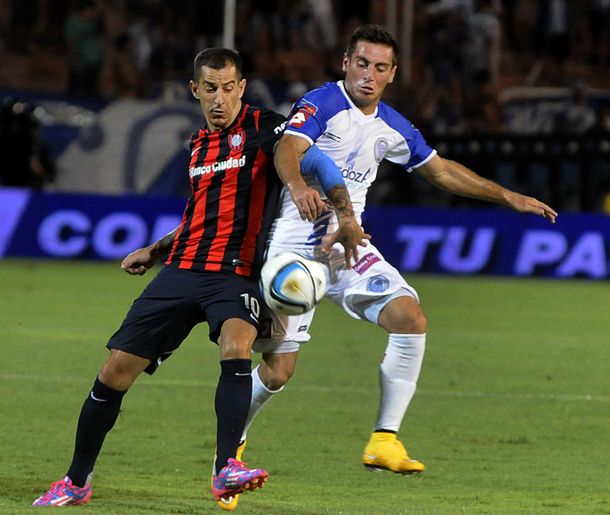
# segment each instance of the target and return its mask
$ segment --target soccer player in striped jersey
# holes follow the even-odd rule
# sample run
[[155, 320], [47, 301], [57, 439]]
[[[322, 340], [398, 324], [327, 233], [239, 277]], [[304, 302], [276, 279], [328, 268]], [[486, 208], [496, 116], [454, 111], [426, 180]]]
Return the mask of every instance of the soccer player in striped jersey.
[[[331, 234], [338, 222], [333, 213], [327, 212], [318, 216], [299, 205], [298, 198], [316, 184], [298, 174], [298, 156], [315, 143], [342, 170], [358, 220], [365, 209], [367, 190], [375, 179], [379, 163], [384, 159], [402, 166], [408, 173], [415, 170], [437, 187], [460, 195], [498, 203], [524, 213], [534, 213], [554, 222], [557, 214], [552, 208], [536, 199], [513, 192], [479, 176], [459, 163], [442, 158], [428, 145], [419, 131], [399, 113], [380, 100], [386, 86], [393, 81], [397, 68], [397, 45], [391, 33], [382, 26], [368, 25], [357, 28], [350, 40], [343, 58], [344, 80], [326, 84], [307, 93], [297, 102], [275, 154], [275, 162], [287, 185], [282, 195], [280, 216], [273, 226], [268, 255], [291, 249], [315, 259], [327, 266], [330, 283], [326, 295], [353, 317], [376, 324], [387, 331], [388, 339], [380, 370], [381, 395], [378, 412], [371, 436], [363, 454], [363, 464], [372, 469], [383, 469], [405, 474], [423, 472], [424, 464], [410, 457], [397, 435], [408, 406], [414, 394], [424, 355], [427, 323], [415, 290], [371, 243], [361, 252], [361, 257], [354, 260], [336, 244], [329, 253], [320, 252], [325, 234]], [[274, 393], [280, 391], [293, 373], [300, 344], [309, 340], [308, 330], [315, 312], [311, 311], [303, 315], [289, 317], [277, 314], [269, 339], [255, 341], [254, 350], [263, 353], [263, 361], [253, 372], [253, 397], [247, 426]]]
[[[201, 51], [194, 60], [194, 79], [190, 84], [193, 96], [199, 100], [207, 126], [195, 132], [191, 140], [190, 182], [192, 190], [180, 226], [170, 234], [148, 247], [136, 250], [124, 259], [121, 266], [129, 274], [142, 275], [169, 251], [165, 265], [134, 302], [121, 326], [107, 343], [110, 353], [82, 407], [78, 422], [75, 447], [72, 462], [65, 476], [34, 502], [34, 506], [62, 506], [87, 503], [91, 495], [91, 479], [95, 463], [106, 436], [116, 422], [124, 395], [143, 371], [152, 373], [158, 364], [176, 350], [195, 325], [204, 321], [208, 323], [210, 339], [219, 344], [221, 372], [216, 392], [217, 440], [215, 467], [211, 486], [215, 500], [220, 503], [245, 491], [261, 487], [269, 475], [263, 468], [248, 469], [237, 457], [237, 450], [248, 412], [252, 391], [251, 348], [258, 331], [261, 303], [256, 280], [267, 232], [277, 210], [280, 182], [273, 165], [273, 147], [281, 135], [285, 119], [280, 114], [241, 103], [247, 81], [242, 77], [240, 55], [231, 50], [215, 48]], [[354, 218], [346, 187], [337, 168], [328, 159], [318, 175], [330, 200], [338, 206], [344, 224], [336, 237], [349, 246], [360, 241], [362, 230]], [[298, 199], [317, 211], [325, 206], [318, 195], [309, 192]], [[306, 166], [307, 154], [302, 165], [311, 172], [312, 163]]]

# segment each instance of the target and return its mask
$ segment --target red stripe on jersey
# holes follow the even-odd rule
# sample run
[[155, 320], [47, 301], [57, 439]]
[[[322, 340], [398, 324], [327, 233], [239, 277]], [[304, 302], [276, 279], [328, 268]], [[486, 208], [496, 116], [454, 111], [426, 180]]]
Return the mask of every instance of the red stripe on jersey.
[[[187, 211], [189, 207], [189, 203], [187, 202], [181, 221], [173, 241], [172, 247], [168, 256], [165, 262], [166, 265], [170, 264], [173, 259], [180, 240], [180, 238], [186, 225], [187, 219]], [[189, 169], [195, 162], [196, 164], [202, 149], [201, 145], [191, 153], [191, 158], [189, 166]], [[197, 136], [198, 140], [201, 136], [201, 130], [199, 130]]]
[[259, 124], [260, 110], [256, 110], [253, 114], [255, 123], [255, 126], [258, 133], [259, 130]]
[[267, 173], [265, 171], [268, 166], [270, 158], [262, 152], [259, 148], [252, 171], [252, 180], [251, 197], [249, 206], [248, 225], [243, 243], [240, 252], [240, 258], [245, 264], [236, 268], [236, 273], [249, 276], [251, 273], [251, 265], [255, 256], [257, 236], [262, 228], [264, 207], [267, 185]]
[[179, 268], [188, 269], [192, 268], [193, 264], [193, 261], [197, 251], [198, 245], [204, 230], [205, 213], [206, 207], [207, 190], [205, 189], [195, 193], [194, 199], [195, 207], [189, 227], [190, 231], [189, 243], [180, 259]]
[[[191, 269], [193, 265], [193, 262], [197, 252], [198, 246], [204, 231], [204, 225], [206, 214], [206, 210], [207, 188], [202, 188], [195, 192], [194, 197], [195, 208], [190, 222], [189, 229], [190, 233], [189, 238], [189, 242], [184, 251], [180, 259], [179, 268]], [[220, 132], [210, 133], [208, 151], [204, 160], [204, 164], [212, 164], [217, 158], [220, 151]], [[209, 174], [200, 178], [199, 180], [208, 182], [212, 179]], [[199, 152], [192, 158], [191, 163], [197, 162]]]
[[[216, 234], [210, 246], [204, 267], [205, 271], [220, 271], [225, 251], [233, 230], [236, 202], [238, 177], [241, 172], [241, 168], [235, 173], [226, 173], [221, 184], [221, 191], [219, 199], [218, 216], [219, 223]], [[228, 157], [240, 160], [245, 143], [246, 134], [242, 131], [244, 139], [241, 144], [241, 150], [236, 153], [231, 152]], [[244, 108], [234, 127], [241, 127], [248, 110]]]
[[[227, 174], [222, 182], [218, 211], [218, 220], [223, 222], [217, 227], [217, 231], [209, 249], [204, 269], [208, 271], [220, 271], [225, 250], [232, 232], [234, 223], [234, 212], [236, 203], [237, 185], [239, 172], [231, 174]], [[241, 154], [235, 157], [238, 160]]]
[[[186, 220], [186, 207], [182, 219], [175, 236], [173, 242], [171, 250], [164, 264], [169, 264], [172, 260], [179, 242], [180, 237], [185, 226]], [[188, 208], [188, 203], [187, 206]]]

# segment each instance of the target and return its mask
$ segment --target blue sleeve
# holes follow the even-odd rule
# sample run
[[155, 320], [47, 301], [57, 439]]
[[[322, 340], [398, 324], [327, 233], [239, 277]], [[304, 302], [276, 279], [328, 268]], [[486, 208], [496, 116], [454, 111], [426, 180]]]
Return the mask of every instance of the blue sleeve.
[[316, 145], [312, 145], [305, 154], [300, 164], [303, 175], [314, 175], [320, 183], [326, 194], [332, 188], [338, 185], [345, 185], [341, 172], [332, 159], [320, 150]]

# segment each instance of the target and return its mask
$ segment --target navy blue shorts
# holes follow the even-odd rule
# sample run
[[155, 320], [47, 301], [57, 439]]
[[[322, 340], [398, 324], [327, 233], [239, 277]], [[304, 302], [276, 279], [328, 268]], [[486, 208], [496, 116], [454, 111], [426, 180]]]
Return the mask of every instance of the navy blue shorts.
[[169, 266], [162, 269], [133, 303], [120, 327], [107, 343], [107, 347], [119, 350], [152, 360], [152, 367], [146, 371], [152, 373], [157, 364], [177, 349], [195, 325], [204, 321], [208, 323], [210, 340], [217, 343], [223, 322], [232, 318], [244, 319], [258, 329], [261, 301], [257, 283], [253, 280], [230, 273], [183, 270]]

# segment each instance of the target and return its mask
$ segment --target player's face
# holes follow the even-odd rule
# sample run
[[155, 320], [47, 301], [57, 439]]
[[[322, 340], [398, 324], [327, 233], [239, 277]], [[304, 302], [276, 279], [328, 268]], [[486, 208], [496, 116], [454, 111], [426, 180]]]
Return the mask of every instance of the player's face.
[[240, 77], [234, 65], [230, 65], [220, 69], [215, 69], [205, 66], [201, 67], [201, 74], [197, 82], [191, 80], [190, 85], [193, 96], [199, 100], [208, 128], [212, 130], [221, 130], [229, 126], [235, 119], [241, 108], [241, 101], [247, 81]]
[[393, 49], [389, 46], [363, 40], [359, 40], [351, 56], [344, 54], [343, 67], [345, 74], [345, 87], [353, 102], [366, 114], [373, 113], [387, 85], [393, 81], [396, 70], [394, 63]]

